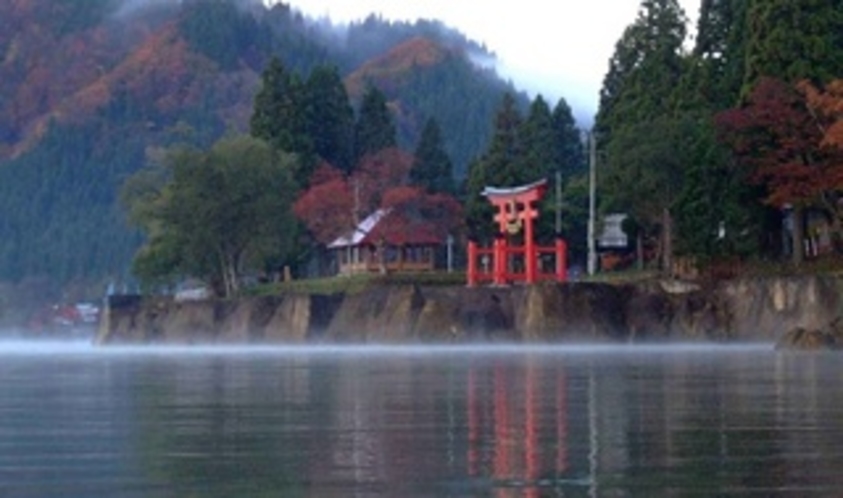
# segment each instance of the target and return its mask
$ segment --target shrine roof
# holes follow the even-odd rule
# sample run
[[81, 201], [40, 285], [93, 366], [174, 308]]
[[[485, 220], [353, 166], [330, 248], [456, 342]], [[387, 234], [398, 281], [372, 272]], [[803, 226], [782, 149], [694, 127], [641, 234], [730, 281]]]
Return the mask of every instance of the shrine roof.
[[382, 242], [391, 245], [437, 245], [443, 243], [442, 237], [438, 236], [434, 226], [427, 222], [414, 222], [405, 218], [401, 214], [388, 209], [378, 209], [359, 223], [357, 227], [347, 234], [336, 239], [326, 246], [330, 249], [336, 249], [366, 245], [375, 245]]
[[483, 195], [488, 197], [491, 196], [506, 196], [517, 195], [525, 193], [535, 189], [542, 189], [546, 187], [547, 183], [547, 179], [544, 179], [528, 184], [512, 187], [503, 188], [486, 186], [481, 193]]
[[327, 246], [331, 249], [360, 245], [366, 237], [388, 212], [387, 210], [379, 209], [364, 219], [352, 230], [347, 234], [338, 238]]

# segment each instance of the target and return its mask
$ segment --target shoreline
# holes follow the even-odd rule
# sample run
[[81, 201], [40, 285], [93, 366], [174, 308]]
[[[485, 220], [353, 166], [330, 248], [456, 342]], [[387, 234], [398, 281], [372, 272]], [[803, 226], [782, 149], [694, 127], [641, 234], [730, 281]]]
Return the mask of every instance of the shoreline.
[[605, 283], [577, 283], [503, 287], [423, 286], [408, 284], [374, 283], [358, 292], [327, 295], [292, 293], [230, 300], [178, 301], [167, 297], [111, 296], [94, 343], [102, 345], [165, 344], [341, 345], [352, 344], [546, 344], [604, 344], [698, 343], [705, 344], [776, 343], [788, 332], [798, 327], [819, 329], [837, 317], [843, 303], [843, 279], [832, 276], [799, 276], [734, 279], [704, 287], [679, 282]]

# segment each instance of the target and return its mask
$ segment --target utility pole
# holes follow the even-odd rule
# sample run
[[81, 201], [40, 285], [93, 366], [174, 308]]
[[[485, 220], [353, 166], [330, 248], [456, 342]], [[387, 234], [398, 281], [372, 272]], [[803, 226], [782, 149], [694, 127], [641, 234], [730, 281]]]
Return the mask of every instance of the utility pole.
[[558, 237], [561, 235], [561, 221], [562, 199], [562, 188], [561, 184], [562, 178], [561, 171], [557, 170], [555, 177], [555, 192], [556, 196], [555, 215], [555, 236]]
[[590, 276], [596, 274], [596, 236], [595, 232], [596, 190], [596, 146], [595, 133], [592, 131], [587, 134], [589, 145], [589, 208], [588, 231], [588, 237], [587, 244], [588, 250], [587, 271]]

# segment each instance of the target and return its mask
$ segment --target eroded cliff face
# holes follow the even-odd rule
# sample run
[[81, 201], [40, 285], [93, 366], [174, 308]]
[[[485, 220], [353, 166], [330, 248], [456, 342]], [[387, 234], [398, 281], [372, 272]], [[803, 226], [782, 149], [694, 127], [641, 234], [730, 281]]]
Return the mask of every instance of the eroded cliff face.
[[835, 277], [805, 277], [726, 280], [704, 288], [672, 282], [653, 282], [631, 285], [583, 283], [495, 288], [432, 287], [380, 284], [351, 295], [321, 296], [293, 294], [226, 301], [218, 300], [178, 302], [165, 298], [113, 296], [100, 328], [99, 344], [139, 343], [441, 343], [464, 342], [532, 342], [775, 341], [795, 327], [816, 328], [841, 315], [841, 280]]

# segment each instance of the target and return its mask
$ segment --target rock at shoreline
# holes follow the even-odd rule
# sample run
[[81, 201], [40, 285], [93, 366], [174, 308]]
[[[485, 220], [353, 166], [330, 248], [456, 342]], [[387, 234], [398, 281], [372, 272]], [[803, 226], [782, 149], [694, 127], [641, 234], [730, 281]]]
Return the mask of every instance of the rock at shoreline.
[[830, 322], [826, 327], [819, 329], [810, 329], [803, 327], [795, 327], [782, 336], [776, 344], [776, 350], [826, 351], [842, 349], [843, 343], [843, 317], [839, 317]]

